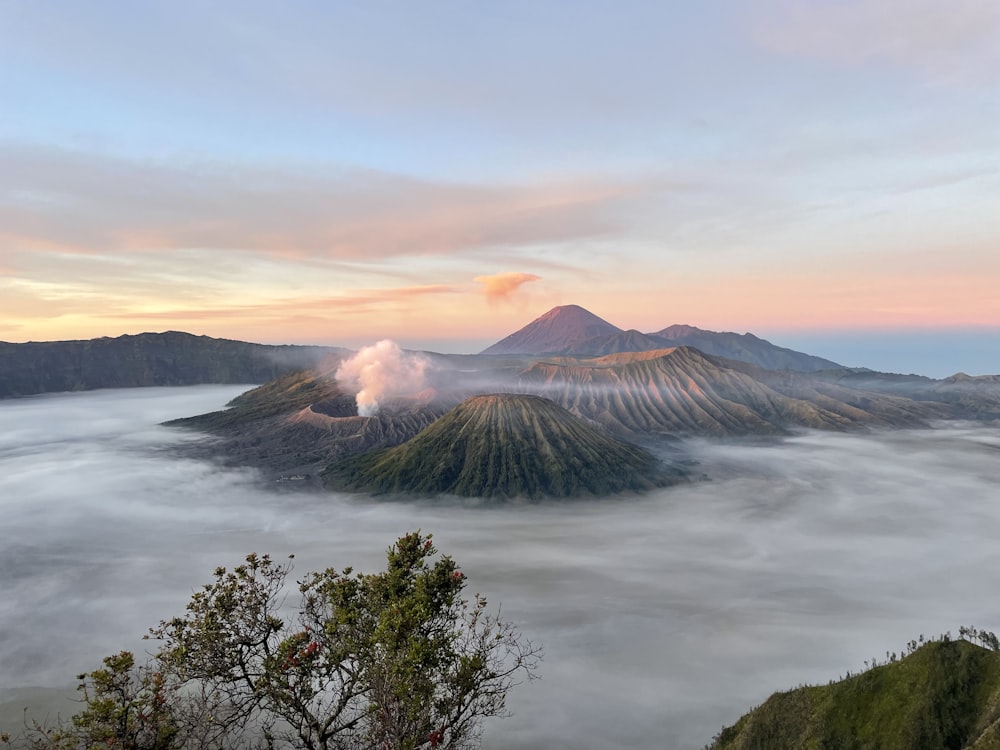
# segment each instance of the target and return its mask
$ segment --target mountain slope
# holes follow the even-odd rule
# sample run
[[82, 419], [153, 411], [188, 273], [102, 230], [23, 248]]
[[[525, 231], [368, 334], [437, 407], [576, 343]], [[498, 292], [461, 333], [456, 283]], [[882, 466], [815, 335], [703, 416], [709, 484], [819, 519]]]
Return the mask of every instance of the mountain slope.
[[665, 341], [671, 346], [688, 346], [699, 349], [707, 354], [748, 362], [770, 370], [792, 370], [809, 372], [842, 367], [835, 362], [775, 345], [750, 333], [716, 332], [685, 325], [673, 325], [649, 335]]
[[705, 353], [746, 362], [771, 370], [788, 370], [810, 372], [842, 367], [832, 361], [777, 346], [750, 333], [742, 334], [708, 331], [689, 326], [675, 325], [654, 333], [642, 333], [635, 330], [621, 331], [595, 337], [568, 345], [556, 350], [559, 354], [574, 356], [602, 356], [614, 353], [647, 351], [684, 346], [695, 348]]
[[673, 325], [653, 333], [642, 333], [636, 330], [623, 330], [575, 304], [556, 307], [482, 352], [487, 355], [558, 354], [573, 356], [601, 356], [613, 353], [656, 350], [678, 346], [690, 346], [709, 354], [747, 362], [772, 370], [816, 371], [843, 368], [835, 362], [775, 345], [750, 333], [742, 334], [709, 331], [686, 325]]
[[642, 333], [634, 329], [593, 337], [561, 348], [555, 352], [561, 355], [583, 357], [594, 357], [625, 352], [637, 352], [659, 350], [675, 346], [665, 339], [649, 334]]
[[353, 458], [330, 470], [326, 476], [334, 485], [344, 481], [350, 487], [382, 493], [446, 494], [493, 498], [598, 495], [651, 488], [668, 481], [655, 458], [640, 449], [604, 435], [547, 399], [524, 395], [496, 394], [475, 396], [462, 402], [411, 440], [394, 448]]
[[1000, 653], [961, 640], [929, 643], [902, 659], [825, 686], [807, 687], [773, 695], [760, 706], [720, 733], [710, 750], [791, 750], [810, 748], [848, 750], [981, 750], [1000, 748]]
[[385, 402], [381, 411], [373, 417], [359, 417], [354, 396], [342, 390], [329, 370], [310, 370], [288, 374], [236, 397], [224, 410], [171, 421], [166, 425], [206, 431], [220, 438], [210, 443], [190, 445], [188, 450], [222, 457], [235, 465], [250, 465], [274, 474], [314, 474], [331, 462], [365, 451], [396, 445], [414, 436], [446, 410], [442, 407], [423, 400], [401, 398]]
[[574, 305], [567, 305], [553, 308], [524, 327], [484, 350], [483, 355], [536, 354], [555, 352], [590, 338], [621, 332], [620, 329], [581, 307]]
[[803, 427], [840, 430], [863, 426], [915, 426], [944, 413], [941, 407], [897, 397], [847, 388], [800, 373], [770, 371], [745, 363], [711, 357], [689, 347], [637, 353], [622, 353], [594, 359], [559, 358], [534, 364], [521, 373], [516, 389], [548, 397], [581, 417], [591, 419], [620, 434], [680, 434], [718, 436], [785, 433], [789, 427]]
[[342, 350], [300, 346], [273, 346], [199, 336], [181, 332], [172, 331], [76, 341], [12, 343], [0, 342], [0, 397], [21, 396], [49, 392], [144, 386], [170, 386], [212, 383], [261, 383], [291, 371], [313, 366], [325, 356]]
[[846, 369], [826, 371], [817, 376], [843, 386], [905, 397], [919, 401], [948, 405], [948, 418], [971, 419], [1000, 419], [1000, 375], [970, 376], [961, 373], [939, 380], [917, 375], [905, 375], [885, 373], [862, 369]]

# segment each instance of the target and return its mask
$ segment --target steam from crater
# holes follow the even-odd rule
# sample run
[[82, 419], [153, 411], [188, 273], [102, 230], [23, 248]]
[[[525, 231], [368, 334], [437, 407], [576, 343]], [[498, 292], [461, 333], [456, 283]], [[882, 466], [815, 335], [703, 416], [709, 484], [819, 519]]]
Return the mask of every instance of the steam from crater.
[[430, 361], [421, 355], [405, 352], [392, 340], [382, 340], [373, 345], [362, 348], [352, 357], [341, 364], [335, 375], [338, 382], [346, 388], [357, 391], [356, 402], [360, 416], [372, 416], [377, 414], [385, 400], [392, 397], [414, 394], [426, 387], [426, 372], [430, 365]]

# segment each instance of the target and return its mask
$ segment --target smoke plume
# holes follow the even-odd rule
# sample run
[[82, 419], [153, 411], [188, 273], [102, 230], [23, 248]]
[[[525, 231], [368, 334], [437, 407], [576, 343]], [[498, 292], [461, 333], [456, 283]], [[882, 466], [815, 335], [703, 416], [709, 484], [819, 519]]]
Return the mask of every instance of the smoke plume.
[[489, 302], [493, 303], [508, 300], [520, 286], [528, 282], [537, 281], [542, 278], [531, 273], [511, 272], [475, 277], [473, 280], [483, 285], [483, 291]]
[[360, 416], [372, 416], [378, 413], [384, 400], [393, 396], [410, 395], [426, 387], [426, 372], [431, 363], [421, 355], [405, 352], [392, 340], [382, 340], [373, 345], [364, 347], [337, 369], [335, 377], [346, 389], [357, 390], [356, 401]]

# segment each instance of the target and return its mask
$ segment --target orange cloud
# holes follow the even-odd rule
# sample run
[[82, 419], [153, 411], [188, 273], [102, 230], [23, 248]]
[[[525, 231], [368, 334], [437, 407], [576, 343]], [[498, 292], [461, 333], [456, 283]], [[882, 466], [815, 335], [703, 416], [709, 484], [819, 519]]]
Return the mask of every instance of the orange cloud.
[[539, 280], [542, 278], [534, 274], [517, 272], [506, 272], [489, 275], [475, 277], [474, 281], [483, 285], [482, 291], [491, 303], [499, 302], [508, 300], [523, 284]]
[[[233, 319], [250, 316], [261, 316], [271, 318], [312, 313], [343, 312], [374, 307], [401, 301], [413, 297], [454, 293], [456, 288], [445, 285], [425, 285], [387, 289], [361, 290], [346, 296], [309, 299], [280, 299], [250, 305], [244, 304], [234, 304], [208, 308], [171, 309], [129, 312], [127, 317], [137, 319], [153, 319], [195, 321], [217, 319]], [[121, 312], [93, 317], [121, 318]]]

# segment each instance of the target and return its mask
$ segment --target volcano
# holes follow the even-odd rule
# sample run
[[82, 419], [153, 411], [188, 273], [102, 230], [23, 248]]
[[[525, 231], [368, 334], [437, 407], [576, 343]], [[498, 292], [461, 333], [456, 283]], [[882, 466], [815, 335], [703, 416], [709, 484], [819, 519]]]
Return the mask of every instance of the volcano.
[[462, 402], [406, 443], [389, 449], [356, 456], [328, 470], [324, 477], [330, 486], [343, 486], [376, 493], [443, 494], [490, 498], [524, 498], [594, 496], [649, 489], [676, 481], [680, 472], [669, 472], [650, 454], [640, 448], [609, 437], [548, 399], [529, 395], [495, 394], [474, 396]]
[[615, 354], [589, 359], [562, 357], [537, 362], [519, 374], [518, 390], [546, 396], [577, 415], [597, 422], [613, 433], [628, 437], [634, 435], [694, 435], [724, 437], [742, 435], [781, 435], [795, 428], [840, 430], [859, 429], [868, 426], [924, 427], [926, 420], [946, 416], [940, 405], [918, 403], [905, 398], [842, 387], [806, 373], [770, 371], [747, 363], [710, 356], [688, 346], [669, 349]]
[[553, 308], [527, 325], [483, 351], [485, 355], [538, 354], [557, 352], [592, 338], [622, 333], [622, 330], [578, 305], [567, 305]]

